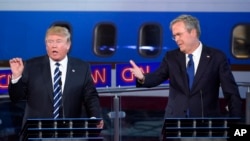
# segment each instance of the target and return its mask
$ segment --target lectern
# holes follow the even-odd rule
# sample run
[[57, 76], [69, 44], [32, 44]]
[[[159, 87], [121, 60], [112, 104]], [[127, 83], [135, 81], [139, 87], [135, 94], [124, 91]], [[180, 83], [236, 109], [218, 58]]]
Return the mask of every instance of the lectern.
[[22, 131], [21, 136], [23, 141], [30, 140], [60, 140], [72, 140], [72, 139], [84, 141], [90, 141], [88, 140], [95, 141], [103, 141], [103, 137], [99, 136], [102, 129], [98, 128], [96, 128], [97, 122], [98, 122], [103, 119], [98, 118], [94, 119], [90, 118], [65, 118], [61, 119], [28, 119], [25, 124]]
[[229, 130], [230, 124], [233, 124], [240, 121], [240, 118], [166, 118], [164, 124], [162, 131], [162, 133], [163, 141], [165, 141], [168, 139], [192, 138], [225, 138], [225, 139], [229, 138]]

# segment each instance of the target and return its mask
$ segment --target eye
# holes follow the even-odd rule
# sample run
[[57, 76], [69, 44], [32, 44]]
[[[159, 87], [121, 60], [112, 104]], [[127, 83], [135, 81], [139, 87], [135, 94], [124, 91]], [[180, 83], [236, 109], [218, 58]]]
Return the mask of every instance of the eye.
[[50, 44], [54, 42], [53, 40], [47, 40], [46, 42]]
[[176, 40], [177, 37], [181, 37], [186, 31], [182, 32], [180, 32], [173, 35], [172, 38], [174, 40]]
[[62, 43], [62, 40], [60, 39], [58, 40], [56, 40], [57, 45], [58, 44]]

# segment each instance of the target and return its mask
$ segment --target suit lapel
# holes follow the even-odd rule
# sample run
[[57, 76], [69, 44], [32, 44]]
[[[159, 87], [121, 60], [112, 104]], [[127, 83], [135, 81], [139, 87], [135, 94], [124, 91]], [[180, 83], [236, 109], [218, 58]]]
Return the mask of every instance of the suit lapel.
[[75, 72], [75, 70], [73, 66], [74, 66], [72, 63], [72, 61], [69, 57], [68, 59], [67, 70], [66, 75], [64, 88], [63, 95], [63, 100], [67, 99], [66, 97], [68, 96], [66, 95], [70, 93], [69, 89], [70, 90], [71, 83], [70, 85], [70, 83], [74, 82], [73, 72], [74, 74]]
[[210, 60], [211, 56], [208, 50], [203, 46], [203, 47], [199, 63], [196, 74], [195, 75], [193, 84], [193, 88], [196, 88], [196, 86], [198, 83], [198, 82], [203, 75], [204, 73], [207, 69], [208, 64]]
[[44, 85], [47, 90], [47, 92], [51, 100], [52, 103], [53, 101], [53, 88], [52, 84], [53, 86], [52, 82], [51, 73], [49, 59], [47, 56], [44, 58], [43, 64], [44, 66], [40, 68], [44, 69], [42, 71], [42, 75], [44, 80], [44, 84], [41, 85]]
[[184, 79], [181, 81], [183, 81], [185, 85], [183, 86], [183, 90], [188, 89], [189, 90], [188, 80], [187, 76], [186, 67], [186, 57], [184, 53], [180, 52], [178, 54], [178, 58], [177, 56], [180, 66], [181, 74], [182, 76], [180, 77]]

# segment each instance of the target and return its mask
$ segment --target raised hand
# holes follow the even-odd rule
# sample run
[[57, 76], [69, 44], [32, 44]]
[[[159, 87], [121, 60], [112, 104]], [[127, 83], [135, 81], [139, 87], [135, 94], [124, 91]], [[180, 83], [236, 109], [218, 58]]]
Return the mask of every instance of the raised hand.
[[24, 66], [23, 62], [21, 58], [13, 58], [9, 60], [9, 62], [12, 74], [12, 79], [15, 79], [21, 76], [23, 72], [24, 68]]
[[138, 79], [141, 80], [145, 79], [144, 78], [144, 76], [142, 70], [137, 66], [133, 60], [130, 60], [130, 65], [131, 63], [132, 68], [130, 68], [131, 73]]

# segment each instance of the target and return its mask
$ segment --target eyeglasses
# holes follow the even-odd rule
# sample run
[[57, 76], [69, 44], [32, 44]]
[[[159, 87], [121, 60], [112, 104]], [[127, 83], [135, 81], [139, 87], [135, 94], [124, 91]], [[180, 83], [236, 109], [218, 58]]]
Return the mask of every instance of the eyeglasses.
[[172, 36], [172, 40], [174, 40], [175, 41], [177, 37], [179, 38], [186, 32], [188, 31], [184, 31], [184, 32], [177, 33]]

